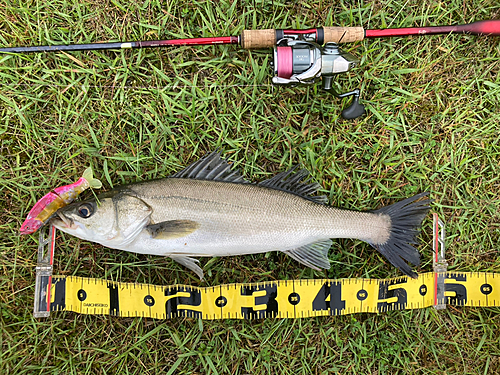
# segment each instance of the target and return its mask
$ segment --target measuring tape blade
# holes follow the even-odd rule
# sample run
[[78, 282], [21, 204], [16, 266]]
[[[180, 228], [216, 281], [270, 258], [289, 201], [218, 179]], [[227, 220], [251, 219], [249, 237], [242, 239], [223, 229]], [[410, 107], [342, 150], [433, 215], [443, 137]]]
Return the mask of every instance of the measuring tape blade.
[[[197, 287], [186, 285], [161, 286], [135, 283], [126, 283], [70, 276], [53, 276], [50, 293], [50, 311], [71, 311], [83, 314], [100, 314], [127, 317], [146, 317], [162, 319], [177, 317], [199, 318], [208, 320], [223, 319], [301, 318], [320, 316], [343, 315], [365, 312], [378, 313], [395, 310], [419, 309], [440, 304], [477, 307], [500, 306], [500, 273], [448, 272], [441, 274], [431, 272], [418, 275], [417, 279], [402, 277], [391, 279], [339, 279], [285, 280], [268, 282], [227, 284], [209, 287]], [[444, 279], [444, 300], [435, 299], [439, 292], [438, 278]]]

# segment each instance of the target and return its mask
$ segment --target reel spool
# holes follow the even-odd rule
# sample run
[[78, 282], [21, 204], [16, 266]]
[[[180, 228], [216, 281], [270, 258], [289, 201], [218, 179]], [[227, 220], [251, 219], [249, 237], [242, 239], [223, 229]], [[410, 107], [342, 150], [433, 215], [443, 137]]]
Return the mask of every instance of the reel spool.
[[336, 43], [327, 43], [322, 47], [315, 43], [307, 41], [294, 39], [281, 39], [274, 49], [274, 71], [275, 75], [272, 79], [273, 84], [285, 86], [306, 85], [314, 84], [318, 78], [322, 78], [322, 89], [332, 94], [336, 97], [341, 98], [353, 96], [353, 99], [350, 105], [342, 111], [342, 117], [346, 119], [355, 119], [365, 113], [365, 107], [359, 103], [360, 95], [359, 89], [343, 93], [339, 93], [332, 87], [333, 79], [338, 74], [347, 72], [356, 66], [360, 61], [351, 54], [343, 51], [339, 48]]

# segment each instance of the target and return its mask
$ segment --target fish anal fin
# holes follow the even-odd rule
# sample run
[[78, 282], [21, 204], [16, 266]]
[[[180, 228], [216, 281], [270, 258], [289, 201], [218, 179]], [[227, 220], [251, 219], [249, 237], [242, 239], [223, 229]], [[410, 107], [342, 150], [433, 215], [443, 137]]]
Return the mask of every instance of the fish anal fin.
[[201, 279], [199, 280], [203, 280], [204, 276], [203, 270], [198, 266], [199, 260], [184, 256], [170, 256], [170, 258], [189, 269], [196, 273], [196, 275]]
[[197, 230], [201, 225], [197, 222], [189, 220], [172, 220], [170, 221], [166, 221], [155, 224], [151, 224], [146, 227], [146, 230], [151, 234], [152, 238], [157, 239], [162, 239], [164, 240], [178, 238], [186, 236], [192, 233]]
[[311, 244], [304, 245], [297, 248], [283, 251], [285, 253], [297, 261], [315, 270], [328, 269], [330, 268], [330, 263], [328, 257], [328, 252], [332, 244], [332, 240], [328, 239], [311, 243]]

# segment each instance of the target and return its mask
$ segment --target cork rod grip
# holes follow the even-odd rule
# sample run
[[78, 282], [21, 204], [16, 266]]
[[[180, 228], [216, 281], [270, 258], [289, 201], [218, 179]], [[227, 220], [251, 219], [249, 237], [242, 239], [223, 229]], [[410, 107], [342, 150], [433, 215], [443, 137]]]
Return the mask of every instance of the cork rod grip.
[[324, 42], [326, 43], [330, 42], [339, 43], [349, 43], [357, 41], [362, 41], [365, 36], [365, 30], [361, 27], [323, 27], [324, 33]]
[[243, 30], [241, 37], [241, 44], [244, 49], [270, 48], [276, 45], [276, 31], [273, 29], [264, 29], [262, 30]]
[[[241, 37], [241, 44], [244, 49], [248, 49], [271, 48], [276, 45], [276, 30], [272, 29], [265, 29], [261, 30], [243, 30]], [[347, 43], [364, 40], [365, 32], [362, 27], [323, 27], [324, 35], [324, 43], [332, 42], [339, 43]]]

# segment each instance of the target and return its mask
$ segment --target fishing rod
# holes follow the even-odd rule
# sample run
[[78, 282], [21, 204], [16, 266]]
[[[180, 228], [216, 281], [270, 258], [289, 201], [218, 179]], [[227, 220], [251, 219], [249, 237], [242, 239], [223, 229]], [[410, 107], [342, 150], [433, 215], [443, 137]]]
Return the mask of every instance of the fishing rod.
[[274, 54], [273, 66], [275, 75], [272, 79], [273, 85], [284, 86], [310, 85], [321, 79], [323, 90], [332, 94], [336, 97], [341, 98], [353, 96], [351, 104], [342, 111], [342, 116], [347, 119], [353, 119], [365, 114], [364, 106], [359, 102], [360, 92], [359, 88], [339, 94], [333, 87], [333, 79], [339, 74], [348, 72], [358, 64], [359, 60], [351, 54], [343, 51], [337, 45], [341, 43], [349, 43], [374, 38], [401, 36], [447, 34], [466, 34], [488, 36], [500, 36], [500, 20], [486, 20], [463, 25], [376, 29], [364, 29], [360, 27], [322, 27], [303, 30], [284, 29], [244, 30], [240, 36], [211, 37], [165, 40], [121, 42], [81, 44], [0, 48], [0, 53], [23, 53], [128, 49], [176, 46], [213, 45], [235, 44], [245, 49], [251, 49], [274, 48]]

